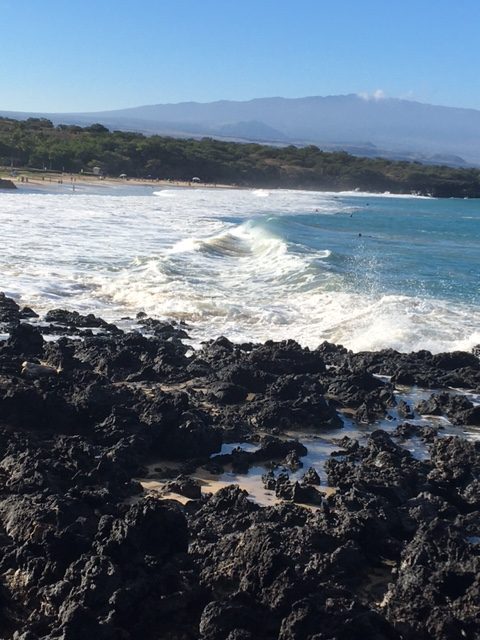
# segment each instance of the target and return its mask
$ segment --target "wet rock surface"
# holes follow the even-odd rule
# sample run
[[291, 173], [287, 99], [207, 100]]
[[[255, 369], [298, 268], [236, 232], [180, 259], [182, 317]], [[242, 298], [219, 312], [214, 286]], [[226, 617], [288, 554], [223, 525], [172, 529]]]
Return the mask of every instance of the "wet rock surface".
[[[478, 405], [454, 388], [480, 392], [480, 362], [475, 354], [400, 354], [394, 351], [355, 354], [326, 342], [316, 350], [304, 349], [294, 342], [237, 345], [222, 337], [193, 352], [185, 343], [187, 328], [140, 316], [142, 332], [125, 332], [95, 316], [55, 309], [43, 319], [0, 293], [0, 378], [0, 637], [14, 640], [80, 640], [90, 636], [104, 640], [196, 640], [382, 640], [477, 639], [480, 635], [480, 443], [445, 434], [436, 426], [414, 420], [421, 415], [434, 415], [458, 425], [478, 426]], [[337, 491], [326, 493], [317, 470], [303, 461], [309, 450], [300, 440], [306, 431], [319, 437], [341, 427], [345, 418], [367, 426], [391, 414], [400, 418], [390, 433], [372, 426], [366, 439], [340, 438], [325, 467], [328, 484]], [[264, 465], [263, 482], [279, 502], [261, 507], [239, 486], [228, 486], [208, 495], [191, 475], [200, 467], [219, 474], [227, 467], [239, 473]], [[435, 390], [415, 404], [397, 400], [398, 388], [409, 383]], [[186, 497], [184, 505], [147, 488], [152, 466], [164, 470], [163, 491]], [[51, 326], [66, 329], [60, 339], [45, 341]], [[408, 449], [418, 440], [429, 454], [418, 458]], [[244, 442], [223, 451], [223, 444]]]

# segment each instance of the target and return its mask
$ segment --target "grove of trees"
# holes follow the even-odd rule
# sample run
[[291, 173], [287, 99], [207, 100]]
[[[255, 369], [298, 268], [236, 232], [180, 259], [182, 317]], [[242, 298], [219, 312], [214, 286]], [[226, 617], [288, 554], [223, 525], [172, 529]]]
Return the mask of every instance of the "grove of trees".
[[480, 171], [473, 168], [458, 168], [424, 165], [419, 163], [355, 157], [344, 152], [324, 152], [315, 146], [287, 146], [279, 147], [256, 144], [221, 141], [209, 138], [198, 139], [177, 139], [156, 135], [148, 136], [132, 132], [110, 131], [100, 123], [85, 127], [61, 124], [56, 126], [45, 118], [31, 118], [22, 121], [0, 117], [0, 166], [71, 172], [91, 172], [95, 166], [106, 176], [117, 176], [124, 173], [132, 177], [157, 179], [188, 180], [197, 175], [205, 182], [258, 187], [275, 187], [338, 190], [355, 189], [383, 192], [429, 194], [440, 197], [480, 197]]

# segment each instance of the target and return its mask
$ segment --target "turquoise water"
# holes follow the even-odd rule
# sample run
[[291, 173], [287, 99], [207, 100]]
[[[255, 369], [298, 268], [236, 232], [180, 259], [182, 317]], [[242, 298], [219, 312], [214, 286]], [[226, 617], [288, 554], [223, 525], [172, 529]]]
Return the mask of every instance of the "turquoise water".
[[[254, 225], [266, 229], [288, 242], [294, 251], [308, 255], [327, 247], [331, 252], [327, 265], [323, 260], [318, 269], [341, 275], [346, 290], [438, 298], [476, 305], [480, 304], [480, 200], [403, 199], [375, 197], [338, 197], [339, 210], [332, 215], [311, 212], [288, 215], [272, 215], [265, 220], [264, 214], [254, 220]], [[241, 224], [242, 219], [229, 218], [230, 222]]]
[[194, 343], [223, 334], [236, 341], [293, 338], [313, 348], [325, 339], [357, 350], [391, 347], [404, 351], [426, 348], [435, 351], [470, 348], [480, 342], [480, 201], [375, 195], [352, 192], [340, 194], [289, 190], [205, 189], [78, 186], [73, 194], [65, 185], [36, 192], [25, 190], [0, 196], [0, 234], [3, 243], [0, 255], [1, 288], [21, 302], [44, 310], [57, 306], [97, 313], [116, 322], [141, 310], [153, 316], [186, 321]]

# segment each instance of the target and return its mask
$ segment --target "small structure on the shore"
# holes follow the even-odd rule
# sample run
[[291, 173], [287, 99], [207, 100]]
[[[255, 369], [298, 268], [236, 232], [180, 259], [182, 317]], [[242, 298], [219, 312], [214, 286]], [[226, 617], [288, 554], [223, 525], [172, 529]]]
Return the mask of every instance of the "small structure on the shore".
[[119, 178], [123, 179], [127, 179], [128, 176], [126, 175], [128, 174], [122, 173], [119, 176]]
[[202, 180], [198, 177], [193, 177], [191, 181], [193, 183], [200, 183], [201, 181]]
[[96, 176], [102, 175], [101, 174], [102, 172], [100, 167], [96, 166], [94, 166], [92, 170], [93, 174]]

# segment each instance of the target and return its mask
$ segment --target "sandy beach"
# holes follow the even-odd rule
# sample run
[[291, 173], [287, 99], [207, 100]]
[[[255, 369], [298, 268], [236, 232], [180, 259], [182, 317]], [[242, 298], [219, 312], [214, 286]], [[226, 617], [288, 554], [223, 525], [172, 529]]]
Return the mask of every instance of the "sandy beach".
[[197, 188], [217, 188], [226, 189], [239, 188], [234, 185], [217, 184], [202, 182], [183, 181], [160, 179], [152, 179], [109, 177], [101, 177], [90, 174], [70, 173], [42, 172], [23, 170], [17, 170], [13, 177], [10, 169], [0, 169], [0, 179], [11, 180], [18, 188], [27, 187], [31, 188], [48, 189], [53, 185], [71, 186], [73, 191], [75, 186], [100, 187], [113, 187], [124, 186], [157, 188], [162, 187]]

